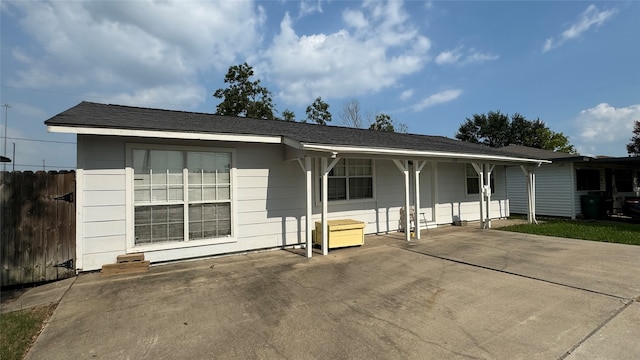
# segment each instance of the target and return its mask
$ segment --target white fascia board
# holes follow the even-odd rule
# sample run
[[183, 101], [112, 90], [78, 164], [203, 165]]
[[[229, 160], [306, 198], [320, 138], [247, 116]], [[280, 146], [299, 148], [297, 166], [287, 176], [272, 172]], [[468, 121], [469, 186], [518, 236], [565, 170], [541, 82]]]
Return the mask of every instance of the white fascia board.
[[296, 140], [288, 138], [283, 136], [282, 139], [282, 143], [290, 147], [297, 149], [302, 149], [302, 146], [300, 142]]
[[278, 144], [283, 142], [282, 136], [267, 136], [255, 135], [233, 134], [194, 133], [188, 132], [166, 131], [140, 130], [123, 129], [101, 128], [74, 127], [66, 126], [48, 125], [46, 129], [50, 132], [59, 133], [69, 133], [95, 135], [126, 136], [133, 137], [162, 138], [179, 139], [202, 140], [257, 143], [269, 143]]
[[302, 149], [339, 153], [351, 153], [360, 154], [383, 155], [409, 157], [424, 157], [450, 159], [452, 158], [474, 160], [499, 161], [521, 163], [532, 163], [536, 164], [551, 163], [551, 161], [546, 160], [522, 158], [517, 158], [506, 156], [471, 154], [431, 151], [424, 151], [404, 149], [376, 148], [371, 148], [344, 146], [340, 146], [317, 144], [306, 144], [302, 143]]

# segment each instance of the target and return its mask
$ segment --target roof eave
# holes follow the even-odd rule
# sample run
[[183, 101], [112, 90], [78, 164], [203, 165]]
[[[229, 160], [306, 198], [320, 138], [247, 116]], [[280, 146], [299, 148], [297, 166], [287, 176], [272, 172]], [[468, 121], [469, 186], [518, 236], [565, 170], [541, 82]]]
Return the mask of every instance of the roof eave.
[[67, 126], [51, 124], [46, 127], [49, 132], [60, 133], [71, 133], [87, 135], [125, 136], [130, 137], [159, 138], [194, 140], [222, 141], [256, 143], [267, 143], [278, 144], [284, 142], [281, 136], [252, 135], [248, 134], [212, 133], [183, 132], [177, 131], [142, 130], [136, 129], [122, 129], [74, 126]]
[[507, 156], [479, 154], [460, 153], [454, 152], [429, 151], [417, 150], [388, 148], [360, 147], [323, 144], [307, 143], [301, 143], [302, 149], [309, 150], [329, 152], [336, 154], [344, 153], [355, 154], [382, 155], [408, 157], [414, 157], [418, 158], [425, 157], [436, 159], [456, 159], [493, 161], [498, 162], [513, 163], [546, 164], [552, 162], [548, 160], [523, 158], [519, 158]]

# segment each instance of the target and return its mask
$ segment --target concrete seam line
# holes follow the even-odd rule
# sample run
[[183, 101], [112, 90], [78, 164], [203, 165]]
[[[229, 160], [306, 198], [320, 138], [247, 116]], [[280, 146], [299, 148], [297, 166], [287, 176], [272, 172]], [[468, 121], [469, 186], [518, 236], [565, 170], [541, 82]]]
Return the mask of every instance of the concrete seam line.
[[588, 334], [575, 345], [561, 356], [558, 360], [563, 360], [579, 347], [602, 328], [606, 325], [632, 304], [635, 301], [629, 300], [620, 308]]
[[387, 245], [394, 247], [419, 254], [431, 257], [456, 263], [471, 266], [488, 270], [516, 276], [530, 279], [556, 285], [570, 288], [583, 291], [615, 298], [623, 300], [630, 300], [627, 298], [623, 297], [598, 291], [576, 286], [553, 281], [539, 278], [531, 276], [493, 268], [485, 266], [462, 261], [422, 252], [410, 249], [395, 245]]

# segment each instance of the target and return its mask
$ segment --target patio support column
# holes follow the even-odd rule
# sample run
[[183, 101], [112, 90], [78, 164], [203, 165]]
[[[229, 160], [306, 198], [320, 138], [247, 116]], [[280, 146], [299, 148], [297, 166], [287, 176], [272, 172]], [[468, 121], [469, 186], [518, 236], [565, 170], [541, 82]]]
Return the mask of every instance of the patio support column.
[[485, 216], [484, 187], [484, 173], [483, 168], [485, 164], [471, 163], [476, 172], [478, 176], [478, 181], [480, 201], [480, 214], [481, 228], [485, 228]]
[[304, 157], [304, 164], [300, 158], [297, 159], [302, 169], [305, 174], [306, 186], [306, 220], [305, 218], [306, 225], [305, 254], [307, 258], [312, 258], [312, 246], [313, 248], [312, 239], [313, 222], [312, 215], [312, 157]]
[[437, 221], [439, 213], [438, 204], [439, 206], [438, 185], [438, 163], [434, 161], [435, 162], [431, 162], [432, 186], [432, 220], [437, 226]]
[[393, 160], [399, 170], [403, 173], [405, 182], [405, 202], [404, 210], [405, 215], [404, 218], [405, 240], [410, 241], [410, 188], [409, 167], [408, 159], [401, 162], [398, 160]]
[[533, 223], [538, 224], [535, 216], [535, 175], [534, 171], [536, 167], [531, 166], [527, 167], [528, 166], [520, 165], [521, 169], [527, 178], [527, 189], [528, 211], [528, 223]]
[[420, 238], [420, 175], [421, 171], [426, 164], [426, 161], [420, 161], [416, 160], [414, 163], [414, 175], [415, 179], [414, 183], [415, 189], [414, 193], [415, 197], [414, 203], [415, 209], [414, 215], [415, 229], [415, 236], [418, 241]]
[[329, 165], [326, 157], [321, 158], [322, 178], [322, 251], [323, 255], [328, 255], [328, 233], [327, 229], [328, 213], [328, 175], [329, 173], [340, 159], [336, 157]]
[[486, 217], [485, 228], [491, 229], [491, 174], [494, 169], [495, 165], [491, 164], [485, 164], [486, 176], [486, 180], [487, 184], [485, 188], [486, 196]]

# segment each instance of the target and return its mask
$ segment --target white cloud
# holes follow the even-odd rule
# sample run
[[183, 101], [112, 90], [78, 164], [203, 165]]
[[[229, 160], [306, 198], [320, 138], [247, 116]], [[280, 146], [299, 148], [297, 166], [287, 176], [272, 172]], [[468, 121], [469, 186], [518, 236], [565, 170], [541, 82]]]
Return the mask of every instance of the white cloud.
[[400, 2], [365, 2], [359, 10], [346, 9], [343, 13], [343, 20], [348, 28], [331, 33], [321, 33], [301, 36], [296, 33], [293, 22], [287, 13], [280, 24], [280, 32], [274, 39], [270, 47], [262, 53], [265, 63], [260, 65], [261, 71], [274, 80], [280, 89], [279, 96], [285, 103], [302, 105], [307, 104], [315, 97], [332, 98], [351, 97], [368, 93], [374, 93], [395, 84], [404, 76], [415, 73], [420, 70], [428, 60], [427, 52], [430, 47], [430, 40], [419, 33], [411, 24]]
[[603, 155], [624, 156], [626, 153], [626, 145], [631, 137], [634, 121], [640, 120], [640, 103], [626, 107], [616, 108], [606, 103], [601, 103], [594, 107], [581, 111], [575, 120], [575, 125], [578, 129], [578, 134], [576, 144], [579, 152], [586, 155]]
[[[24, 30], [36, 40], [38, 47], [12, 49], [15, 59], [21, 62], [22, 68], [10, 82], [13, 85], [40, 89], [64, 86], [84, 86], [100, 93], [114, 92], [114, 87], [134, 98], [143, 93], [152, 94], [159, 88], [197, 88], [198, 74], [209, 69], [224, 70], [239, 56], [250, 53], [261, 40], [260, 29], [265, 21], [264, 10], [249, 1], [194, 2], [170, 1], [155, 2], [147, 1], [51, 1], [47, 2], [17, 2], [13, 3], [22, 18], [20, 22]], [[193, 101], [193, 96], [186, 96], [184, 101]]]
[[405, 101], [411, 98], [412, 97], [414, 92], [413, 89], [409, 89], [404, 91], [400, 94], [400, 99], [404, 101]]
[[449, 90], [443, 91], [429, 96], [418, 103], [412, 106], [411, 109], [416, 112], [420, 111], [428, 107], [434, 106], [440, 104], [452, 101], [458, 98], [462, 93], [462, 89], [451, 89]]
[[469, 50], [465, 51], [463, 45], [452, 50], [444, 51], [437, 55], [435, 59], [435, 63], [439, 65], [453, 64], [464, 65], [472, 63], [478, 63], [495, 60], [499, 58], [499, 56], [494, 54], [477, 52], [474, 48], [470, 48]]
[[298, 18], [301, 18], [307, 15], [312, 14], [316, 12], [322, 13], [323, 12], [321, 4], [323, 0], [302, 0], [300, 2]]
[[452, 64], [458, 62], [458, 61], [462, 55], [460, 52], [460, 49], [453, 49], [455, 50], [444, 51], [437, 55], [435, 59], [435, 63], [440, 65], [447, 64]]
[[559, 39], [549, 38], [546, 40], [543, 46], [543, 52], [547, 52], [560, 46], [566, 42], [566, 41], [578, 38], [593, 26], [599, 27], [614, 16], [617, 11], [616, 9], [611, 9], [599, 11], [594, 4], [588, 6], [586, 10], [582, 13], [580, 15], [577, 21], [571, 25], [568, 29], [562, 32]]

